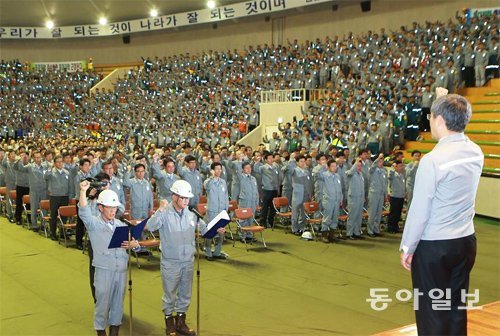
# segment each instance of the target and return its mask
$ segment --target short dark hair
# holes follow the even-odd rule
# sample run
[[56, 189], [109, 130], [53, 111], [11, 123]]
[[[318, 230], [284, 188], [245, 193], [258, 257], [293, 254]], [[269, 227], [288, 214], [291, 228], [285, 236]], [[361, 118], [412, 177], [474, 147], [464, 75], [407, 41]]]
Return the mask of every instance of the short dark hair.
[[105, 181], [110, 181], [110, 176], [107, 174], [103, 172], [98, 173], [95, 177], [95, 179], [98, 181], [102, 181], [107, 180]]
[[196, 161], [196, 158], [192, 155], [187, 155], [184, 160], [187, 163], [194, 161]]
[[302, 159], [307, 160], [305, 156], [303, 155], [299, 155], [295, 158], [296, 162], [298, 162]]
[[145, 165], [141, 163], [139, 163], [134, 166], [134, 171], [136, 171], [140, 168], [141, 168], [145, 169]]
[[213, 162], [210, 167], [212, 171], [213, 170], [216, 168], [214, 167], [221, 166], [222, 169], [222, 164], [219, 162]]
[[251, 165], [249, 162], [245, 161], [242, 163], [242, 169], [244, 169], [247, 165]]
[[85, 163], [89, 162], [87, 163], [91, 164], [91, 161], [89, 159], [85, 158], [81, 159], [79, 162], [79, 166], [82, 167]]
[[415, 150], [410, 154], [413, 156], [416, 154], [421, 154], [421, 151], [417, 150]]
[[440, 115], [444, 120], [446, 127], [449, 131], [460, 132], [464, 131], [471, 117], [472, 113], [471, 104], [463, 97], [457, 94], [449, 94], [438, 98], [434, 101], [431, 107], [431, 113], [436, 117]]
[[328, 160], [327, 165], [329, 168], [332, 163], [336, 163], [336, 160], [332, 158]]

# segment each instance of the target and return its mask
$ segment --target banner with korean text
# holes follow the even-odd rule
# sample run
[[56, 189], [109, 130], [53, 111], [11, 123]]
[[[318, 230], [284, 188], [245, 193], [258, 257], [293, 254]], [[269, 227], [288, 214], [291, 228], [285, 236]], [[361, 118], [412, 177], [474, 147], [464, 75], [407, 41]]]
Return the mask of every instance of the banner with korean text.
[[0, 39], [51, 39], [72, 38], [127, 35], [134, 33], [145, 32], [166, 29], [170, 29], [208, 23], [214, 23], [227, 20], [235, 19], [239, 19], [256, 15], [269, 14], [296, 8], [324, 3], [332, 2], [334, 0], [251, 0], [232, 4], [211, 9], [204, 9], [187, 12], [133, 20], [109, 23], [105, 25], [93, 24], [89, 24], [74, 26], [55, 27], [51, 29], [44, 27], [0, 27]]

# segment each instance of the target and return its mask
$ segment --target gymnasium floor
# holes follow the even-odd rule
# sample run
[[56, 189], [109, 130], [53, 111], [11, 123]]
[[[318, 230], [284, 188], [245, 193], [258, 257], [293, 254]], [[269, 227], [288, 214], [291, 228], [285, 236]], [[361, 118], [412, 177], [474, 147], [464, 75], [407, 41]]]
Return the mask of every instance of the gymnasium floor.
[[[201, 259], [201, 335], [368, 335], [414, 323], [412, 301], [400, 302], [395, 299], [395, 293], [401, 289], [410, 289], [410, 274], [400, 266], [398, 249], [401, 235], [386, 235], [380, 238], [335, 244], [301, 241], [296, 237], [279, 230], [274, 231], [266, 230], [267, 250], [257, 245], [247, 253], [242, 244], [238, 242], [234, 248], [229, 240], [223, 248], [230, 256], [229, 260], [209, 262]], [[8, 222], [2, 216], [0, 223], [0, 335], [94, 335], [92, 320], [93, 306], [88, 281], [88, 256], [73, 248], [67, 248]], [[140, 257], [141, 270], [133, 263], [133, 295], [134, 335], [164, 335], [164, 325], [161, 309], [161, 286], [158, 254], [150, 261]], [[500, 300], [500, 222], [477, 217], [478, 256], [471, 278], [471, 289], [480, 289], [480, 305]], [[392, 301], [384, 311], [373, 311], [366, 299], [370, 297], [370, 288], [387, 288]], [[195, 278], [192, 304], [187, 316], [190, 326], [196, 328], [196, 282]], [[125, 317], [121, 335], [128, 335], [128, 291], [125, 302]]]

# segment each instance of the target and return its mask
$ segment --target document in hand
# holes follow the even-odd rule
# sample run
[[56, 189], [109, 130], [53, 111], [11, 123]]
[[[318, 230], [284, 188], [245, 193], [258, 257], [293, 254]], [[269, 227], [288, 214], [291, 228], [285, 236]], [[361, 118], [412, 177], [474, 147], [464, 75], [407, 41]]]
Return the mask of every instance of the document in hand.
[[210, 222], [207, 225], [207, 232], [202, 236], [205, 238], [211, 239], [212, 238], [217, 234], [217, 230], [222, 227], [224, 227], [230, 222], [230, 218], [228, 214], [225, 210], [223, 210]]
[[[128, 241], [129, 226], [120, 226], [115, 228], [112, 238], [108, 246], [108, 249], [117, 248], [121, 247], [122, 241]], [[131, 235], [134, 239], [139, 240], [141, 239], [141, 236], [145, 226], [149, 218], [147, 218], [139, 223], [135, 226], [130, 226]]]

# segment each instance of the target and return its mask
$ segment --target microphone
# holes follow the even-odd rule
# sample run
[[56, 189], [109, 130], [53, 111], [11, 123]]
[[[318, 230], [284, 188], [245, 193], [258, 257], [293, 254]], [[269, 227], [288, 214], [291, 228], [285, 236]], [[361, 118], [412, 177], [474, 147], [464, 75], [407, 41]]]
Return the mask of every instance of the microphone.
[[194, 206], [190, 206], [189, 209], [191, 211], [199, 218], [197, 219], [203, 219], [203, 217]]
[[134, 225], [127, 219], [123, 216], [122, 216], [118, 219], [121, 221], [126, 224], [128, 225], [126, 226], [136, 226]]

